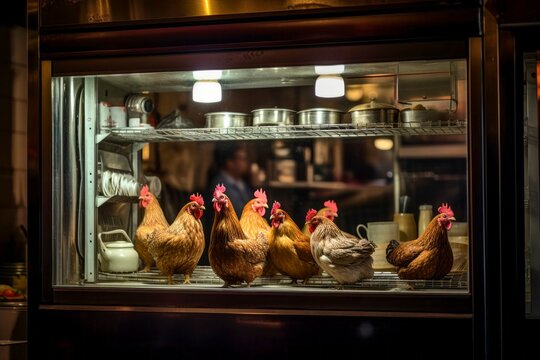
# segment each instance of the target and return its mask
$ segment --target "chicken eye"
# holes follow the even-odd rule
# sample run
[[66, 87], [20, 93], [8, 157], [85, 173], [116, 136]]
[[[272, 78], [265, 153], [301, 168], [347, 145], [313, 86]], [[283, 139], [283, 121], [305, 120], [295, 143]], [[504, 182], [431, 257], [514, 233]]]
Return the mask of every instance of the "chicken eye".
[[443, 214], [443, 218], [446, 218], [448, 216], [445, 214]]

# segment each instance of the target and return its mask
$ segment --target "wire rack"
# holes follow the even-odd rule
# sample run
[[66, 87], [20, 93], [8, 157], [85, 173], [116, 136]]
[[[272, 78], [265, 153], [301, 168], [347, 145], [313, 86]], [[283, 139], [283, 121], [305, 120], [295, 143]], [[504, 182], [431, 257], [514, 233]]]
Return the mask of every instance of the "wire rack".
[[[440, 280], [400, 280], [395, 272], [375, 272], [374, 278], [363, 280], [351, 285], [346, 285], [345, 289], [381, 290], [385, 291], [430, 290], [468, 290], [468, 276], [467, 272], [453, 272], [449, 274], [444, 278]], [[100, 272], [98, 279], [103, 282], [123, 282], [127, 285], [134, 284], [167, 284], [167, 278], [154, 269], [154, 270], [144, 273], [140, 272], [134, 273], [110, 273]], [[192, 285], [211, 286], [222, 286], [224, 283], [212, 270], [209, 266], [198, 266], [195, 270], [191, 278]], [[252, 286], [273, 288], [278, 287], [283, 289], [292, 286], [291, 282], [291, 278], [281, 275], [277, 275], [272, 277], [262, 277], [258, 278], [253, 282]], [[307, 288], [330, 289], [340, 286], [333, 278], [323, 273], [323, 275], [311, 277], [307, 284], [298, 283], [294, 288]], [[175, 273], [174, 278], [178, 284], [183, 284], [183, 276]]]
[[151, 142], [196, 141], [252, 140], [271, 140], [275, 139], [284, 140], [291, 139], [365, 137], [403, 135], [453, 135], [466, 134], [466, 121], [446, 121], [442, 123], [429, 126], [419, 126], [410, 122], [406, 128], [403, 124], [385, 124], [375, 127], [363, 127], [350, 124], [320, 125], [261, 126], [256, 126], [221, 128], [166, 129], [141, 129], [119, 128], [111, 130], [106, 139], [110, 141], [122, 143]]

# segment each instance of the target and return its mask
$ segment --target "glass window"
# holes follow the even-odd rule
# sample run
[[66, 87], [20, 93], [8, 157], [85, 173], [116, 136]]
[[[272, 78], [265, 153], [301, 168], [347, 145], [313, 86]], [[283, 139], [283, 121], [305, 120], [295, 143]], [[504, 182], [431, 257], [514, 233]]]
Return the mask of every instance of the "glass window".
[[[84, 284], [96, 286], [166, 287], [172, 289], [190, 287], [253, 286], [288, 291], [336, 291], [336, 286], [358, 291], [468, 292], [467, 159], [467, 64], [465, 60], [448, 60], [302, 66], [86, 76], [53, 78], [54, 164], [54, 189], [56, 285]], [[339, 230], [328, 236], [328, 229]]]

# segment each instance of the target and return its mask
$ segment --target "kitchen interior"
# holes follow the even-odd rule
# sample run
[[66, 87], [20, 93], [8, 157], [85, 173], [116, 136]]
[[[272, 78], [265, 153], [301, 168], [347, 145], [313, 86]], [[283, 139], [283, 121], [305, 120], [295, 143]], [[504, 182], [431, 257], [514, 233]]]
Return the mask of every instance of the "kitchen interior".
[[[87, 78], [70, 77], [53, 79], [53, 99], [68, 84], [75, 104], [64, 115], [66, 129], [58, 126], [58, 137], [79, 139], [62, 145], [74, 148], [77, 158], [68, 159], [60, 147], [55, 155], [64, 158], [65, 173], [74, 165], [81, 171], [93, 161], [85, 155], [84, 164], [80, 159], [84, 152], [97, 151], [98, 157], [92, 165], [97, 174], [97, 233], [106, 248], [110, 243], [132, 240], [143, 215], [135, 203], [141, 187], [146, 183], [157, 198], [168, 222], [172, 223], [181, 208], [193, 193], [201, 193], [208, 208], [201, 219], [207, 245], [192, 278], [192, 287], [223, 285], [209, 267], [207, 252], [213, 219], [212, 202], [213, 180], [222, 170], [219, 153], [233, 146], [245, 150], [248, 165], [241, 176], [248, 189], [265, 189], [269, 207], [277, 200], [301, 229], [308, 209], [320, 209], [327, 200], [335, 201], [339, 210], [335, 222], [342, 230], [362, 238], [374, 238], [377, 224], [396, 225], [396, 232], [381, 240], [373, 254], [376, 277], [351, 285], [347, 288], [382, 291], [406, 288], [411, 283], [398, 279], [394, 267], [386, 261], [385, 249], [391, 239], [406, 241], [418, 238], [419, 214], [423, 207], [428, 223], [442, 203], [450, 203], [457, 221], [449, 237], [454, 255], [453, 273], [441, 280], [419, 281], [413, 288], [428, 291], [468, 291], [467, 182], [466, 172], [467, 72], [466, 60], [452, 60], [295, 66], [285, 67], [104, 75]], [[102, 286], [167, 286], [165, 279], [155, 267], [150, 273], [140, 272], [141, 263], [129, 272], [108, 271], [103, 265], [104, 252], [97, 255], [99, 275], [88, 282], [88, 248], [84, 241], [81, 210], [84, 206], [83, 191], [79, 191], [77, 207], [64, 213], [73, 217], [58, 219], [57, 228], [78, 234], [59, 244], [57, 282], [67, 284], [96, 283]], [[86, 129], [74, 127], [69, 114], [79, 116], [89, 106], [99, 120], [95, 145]], [[254, 284], [265, 288], [287, 289], [288, 276], [261, 277]], [[331, 289], [336, 284], [326, 273], [295, 289]], [[68, 180], [64, 177], [55, 180], [66, 190], [81, 186], [81, 178]], [[71, 207], [70, 200], [61, 199], [62, 207]], [[243, 210], [236, 205], [235, 210], [239, 218]], [[117, 187], [106, 184], [125, 181]], [[92, 82], [94, 96], [88, 86]], [[85, 91], [80, 90], [84, 81]]]

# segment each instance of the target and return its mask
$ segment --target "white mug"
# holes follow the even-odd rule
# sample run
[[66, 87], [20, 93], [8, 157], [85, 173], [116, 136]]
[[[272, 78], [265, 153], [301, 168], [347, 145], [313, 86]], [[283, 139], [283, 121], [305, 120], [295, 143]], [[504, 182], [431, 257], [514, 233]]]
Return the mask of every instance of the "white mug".
[[372, 256], [374, 260], [373, 267], [374, 270], [383, 271], [392, 271], [396, 269], [386, 261], [386, 248], [391, 240], [398, 240], [399, 236], [399, 226], [397, 223], [390, 221], [385, 222], [371, 222], [366, 225], [361, 224], [357, 226], [356, 231], [360, 238], [364, 238], [361, 233], [361, 230], [364, 229], [368, 240], [372, 242], [377, 246]]
[[118, 128], [126, 127], [127, 120], [127, 116], [125, 107], [123, 106], [109, 106], [110, 114], [113, 124], [115, 124], [115, 127], [120, 127]]

